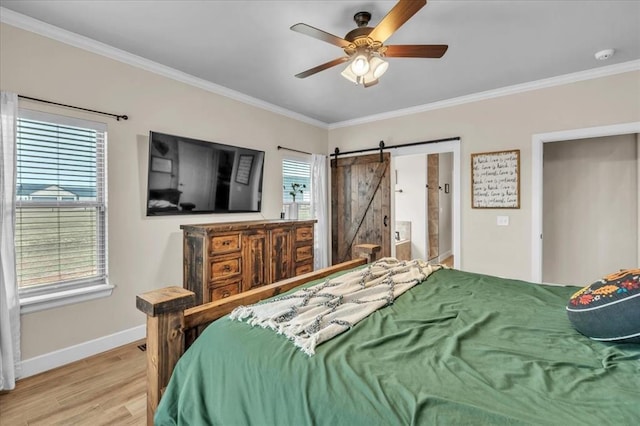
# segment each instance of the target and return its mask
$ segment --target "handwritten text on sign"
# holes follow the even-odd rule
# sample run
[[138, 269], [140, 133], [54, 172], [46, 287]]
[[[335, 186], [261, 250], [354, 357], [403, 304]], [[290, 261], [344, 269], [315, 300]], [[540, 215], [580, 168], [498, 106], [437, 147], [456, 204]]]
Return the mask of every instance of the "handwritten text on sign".
[[519, 208], [519, 150], [513, 151], [508, 151], [478, 154], [472, 154], [472, 176], [473, 208]]

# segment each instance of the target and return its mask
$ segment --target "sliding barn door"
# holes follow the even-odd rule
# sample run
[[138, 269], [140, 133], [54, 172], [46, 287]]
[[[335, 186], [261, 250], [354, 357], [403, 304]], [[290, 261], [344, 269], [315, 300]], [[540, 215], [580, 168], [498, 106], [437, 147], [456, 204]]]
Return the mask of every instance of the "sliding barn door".
[[335, 159], [331, 161], [332, 197], [332, 263], [335, 264], [352, 258], [352, 249], [354, 245], [364, 243], [377, 244], [382, 247], [381, 256], [390, 256], [391, 249], [390, 244], [391, 227], [390, 204], [390, 157], [389, 153], [384, 153], [381, 160], [380, 154]]

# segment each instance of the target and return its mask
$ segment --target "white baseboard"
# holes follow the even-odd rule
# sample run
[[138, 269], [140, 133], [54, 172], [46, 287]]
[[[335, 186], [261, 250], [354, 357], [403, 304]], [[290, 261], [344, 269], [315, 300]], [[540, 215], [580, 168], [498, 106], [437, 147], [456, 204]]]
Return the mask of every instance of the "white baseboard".
[[143, 339], [146, 335], [146, 325], [141, 325], [132, 328], [85, 342], [69, 347], [35, 357], [28, 359], [22, 361], [22, 373], [20, 379], [35, 375], [91, 356], [95, 355], [138, 340]]

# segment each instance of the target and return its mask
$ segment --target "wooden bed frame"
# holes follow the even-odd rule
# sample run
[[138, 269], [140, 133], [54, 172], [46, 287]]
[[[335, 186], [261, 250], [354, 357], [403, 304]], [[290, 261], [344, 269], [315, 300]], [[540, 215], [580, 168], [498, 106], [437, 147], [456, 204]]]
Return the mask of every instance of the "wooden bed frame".
[[147, 315], [147, 336], [146, 340], [147, 368], [147, 425], [153, 425], [153, 418], [157, 407], [177, 362], [187, 348], [187, 334], [229, 313], [237, 306], [252, 304], [264, 299], [274, 296], [308, 282], [376, 260], [381, 247], [373, 244], [361, 244], [354, 247], [360, 257], [352, 260], [268, 285], [206, 304], [195, 306], [195, 293], [181, 287], [173, 286], [147, 292], [136, 297], [136, 307]]

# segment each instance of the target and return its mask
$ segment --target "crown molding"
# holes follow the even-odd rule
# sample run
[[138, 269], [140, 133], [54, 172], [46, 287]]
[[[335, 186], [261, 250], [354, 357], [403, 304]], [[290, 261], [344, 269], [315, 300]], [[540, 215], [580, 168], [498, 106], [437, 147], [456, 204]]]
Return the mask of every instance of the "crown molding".
[[593, 79], [640, 70], [640, 59], [626, 62], [563, 75], [505, 87], [435, 102], [412, 107], [329, 124], [329, 130], [358, 125], [430, 111], [499, 97], [547, 88]]
[[106, 44], [35, 19], [0, 6], [0, 22], [23, 29], [60, 42], [145, 70], [231, 99], [318, 127], [327, 129], [329, 124], [293, 111], [286, 109], [222, 86], [210, 82], [175, 69], [138, 56]]

